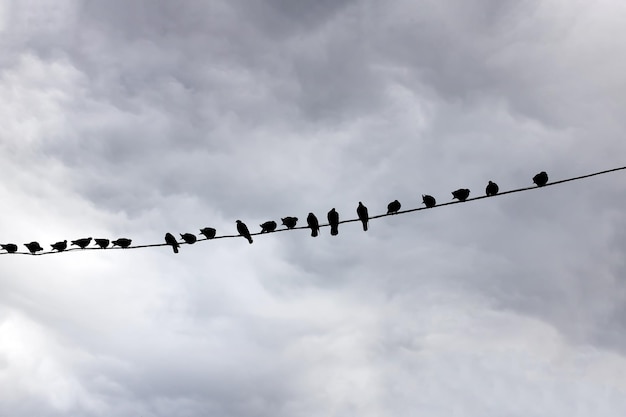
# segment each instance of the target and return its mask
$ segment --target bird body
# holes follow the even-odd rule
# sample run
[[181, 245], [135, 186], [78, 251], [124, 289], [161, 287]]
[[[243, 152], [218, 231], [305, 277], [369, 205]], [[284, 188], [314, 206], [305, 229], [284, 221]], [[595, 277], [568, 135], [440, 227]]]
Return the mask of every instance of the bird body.
[[132, 241], [131, 239], [125, 238], [119, 238], [119, 239], [112, 241], [113, 246], [118, 246], [122, 248], [127, 248], [131, 245]]
[[252, 244], [253, 240], [251, 236], [248, 228], [245, 223], [244, 224], [241, 220], [237, 220], [236, 222], [237, 226], [237, 230], [241, 236], [242, 236], [247, 239], [250, 244]]
[[260, 225], [261, 229], [262, 227], [261, 233], [268, 233], [273, 232], [275, 231], [277, 227], [277, 223], [274, 221], [267, 221]]
[[24, 244], [31, 253], [32, 254], [34, 254], [39, 251], [43, 251], [43, 249], [38, 242], [34, 241], [29, 243]]
[[297, 217], [293, 217], [287, 216], [289, 217], [281, 218], [282, 224], [286, 226], [288, 229], [292, 229], [296, 226], [298, 219]]
[[490, 180], [488, 184], [486, 187], [486, 195], [488, 196], [492, 196], [498, 194], [499, 190], [499, 188], [497, 184], [491, 181]]
[[63, 240], [65, 241], [60, 241], [50, 245], [55, 250], [60, 251], [58, 252], [63, 251], [67, 249], [67, 240]]
[[466, 200], [469, 197], [470, 191], [469, 189], [459, 189], [457, 190], [452, 192], [453, 198], [453, 199], [457, 199], [462, 202]]
[[401, 207], [401, 203], [397, 200], [395, 200], [387, 205], [387, 214], [397, 214]]
[[333, 208], [328, 212], [327, 217], [327, 219], [331, 228], [330, 233], [333, 237], [334, 236], [338, 235], [339, 215], [335, 208]]
[[189, 233], [183, 233], [185, 234], [180, 234], [181, 238], [188, 244], [193, 244], [197, 241], [197, 237], [193, 234]]
[[369, 221], [368, 211], [367, 207], [362, 204], [362, 202], [359, 202], [359, 204], [356, 211], [357, 211], [358, 218], [361, 220], [363, 226], [363, 230], [366, 231], [368, 230], [368, 219]]
[[317, 237], [319, 233], [319, 222], [317, 218], [314, 214], [310, 212], [307, 217], [307, 224], [310, 229], [311, 227], [311, 236], [313, 237]]
[[541, 187], [546, 185], [548, 181], [548, 176], [546, 172], [542, 171], [533, 177], [533, 181], [537, 186]]
[[429, 195], [422, 195], [423, 203], [427, 208], [431, 208], [435, 206], [436, 206], [436, 200], [433, 196]]
[[104, 249], [108, 247], [110, 243], [109, 239], [99, 238], [95, 238], [94, 240], [97, 245], [101, 248]]
[[172, 234], [168, 232], [165, 236], [165, 243], [173, 247], [172, 248], [174, 253], [178, 253], [179, 244], [176, 239]]
[[17, 251], [18, 247], [16, 244], [9, 243], [7, 244], [1, 244], [0, 247], [5, 250], [9, 253], [14, 253]]
[[206, 227], [201, 229], [200, 228], [200, 233], [206, 237], [207, 239], [211, 239], [215, 238], [216, 234], [216, 228]]
[[72, 241], [72, 245], [75, 245], [82, 249], [86, 248], [90, 243], [92, 239], [91, 237], [87, 238], [83, 238]]

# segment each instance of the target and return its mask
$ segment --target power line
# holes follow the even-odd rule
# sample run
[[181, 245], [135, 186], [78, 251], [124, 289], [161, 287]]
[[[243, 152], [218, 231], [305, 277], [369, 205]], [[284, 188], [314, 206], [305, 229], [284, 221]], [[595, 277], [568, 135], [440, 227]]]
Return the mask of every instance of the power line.
[[[492, 198], [514, 193], [539, 189], [561, 184], [572, 181], [575, 181], [626, 169], [626, 166], [565, 179], [551, 182], [550, 182], [541, 187], [533, 186], [504, 191], [492, 196], [483, 195], [475, 197], [469, 198], [463, 201], [454, 201], [438, 204], [432, 207], [418, 207], [399, 211], [396, 213], [382, 214], [369, 217], [369, 220], [377, 219], [389, 216], [393, 216], [415, 212], [423, 210], [430, 210], [436, 208], [479, 200], [487, 198]], [[49, 251], [33, 254], [29, 252], [15, 252], [11, 253], [5, 252], [0, 253], [0, 255], [22, 255], [37, 256], [62, 253], [63, 252], [94, 250], [98, 251], [107, 250], [125, 250], [169, 246], [167, 243], [150, 244], [129, 246], [127, 248], [115, 247], [110, 247], [105, 249], [97, 247], [77, 248], [69, 248], [63, 251]], [[298, 226], [293, 228], [283, 228], [268, 232], [263, 232], [249, 233], [253, 236], [265, 234], [276, 233], [302, 229], [311, 229], [307, 226]], [[212, 240], [231, 238], [241, 238], [239, 234], [216, 236], [213, 238], [198, 238], [197, 242]], [[361, 221], [357, 218], [352, 219], [338, 221], [342, 224]], [[318, 225], [322, 228], [331, 226], [327, 223]], [[188, 243], [184, 242], [178, 242], [182, 245]]]

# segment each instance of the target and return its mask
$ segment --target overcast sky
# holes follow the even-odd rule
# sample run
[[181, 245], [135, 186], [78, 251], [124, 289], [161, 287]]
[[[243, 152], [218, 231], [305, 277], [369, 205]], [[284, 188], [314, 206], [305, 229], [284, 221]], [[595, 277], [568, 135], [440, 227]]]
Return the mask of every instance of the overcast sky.
[[[397, 198], [405, 208], [420, 207], [422, 193], [447, 203], [456, 188], [470, 188], [472, 196], [482, 195], [489, 179], [505, 190], [532, 185], [532, 176], [545, 169], [552, 181], [626, 165], [626, 3], [622, 0], [393, 0], [388, 2], [365, 0], [0, 0], [0, 243], [37, 241], [48, 251], [51, 243], [85, 237], [132, 238], [134, 244], [162, 243], [164, 234], [197, 233], [201, 227], [215, 227], [219, 235], [236, 234], [235, 220], [242, 219], [254, 233], [264, 221], [295, 215], [302, 225], [310, 211], [323, 220], [334, 206], [342, 219], [354, 218], [359, 200], [375, 215], [384, 213], [389, 202]], [[306, 230], [255, 236], [252, 246], [241, 237], [185, 244], [176, 256], [169, 247], [107, 251], [76, 251], [46, 256], [0, 255], [0, 416], [156, 417], [245, 416], [255, 417], [504, 416], [626, 416], [626, 174], [622, 171], [566, 184], [371, 221], [367, 233], [356, 223], [342, 224], [336, 237], [325, 227], [316, 239]]]

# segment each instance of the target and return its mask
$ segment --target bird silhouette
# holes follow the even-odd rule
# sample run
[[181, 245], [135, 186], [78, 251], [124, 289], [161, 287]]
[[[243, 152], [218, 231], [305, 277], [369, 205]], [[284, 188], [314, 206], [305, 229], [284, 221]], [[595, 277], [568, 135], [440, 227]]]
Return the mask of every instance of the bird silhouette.
[[17, 251], [18, 247], [16, 244], [8, 243], [6, 244], [0, 244], [0, 247], [5, 250], [9, 253], [14, 253]]
[[211, 239], [215, 238], [216, 234], [216, 228], [206, 227], [201, 229], [200, 228], [200, 233], [206, 237], [207, 239]]
[[433, 196], [429, 195], [422, 195], [423, 203], [427, 208], [431, 208], [435, 206], [436, 206], [436, 200]]
[[109, 239], [99, 238], [95, 238], [94, 240], [95, 242], [100, 248], [105, 249], [109, 246], [110, 242]]
[[168, 233], [165, 234], [165, 243], [173, 247], [172, 248], [174, 253], [178, 253], [178, 249], [180, 246], [176, 239], [172, 234], [168, 232]]
[[72, 241], [72, 245], [75, 245], [82, 249], [86, 248], [90, 243], [92, 239], [91, 237], [87, 238], [83, 238]]
[[339, 213], [333, 208], [327, 213], [327, 218], [331, 228], [330, 233], [333, 237], [334, 236], [338, 235], [339, 217]]
[[183, 233], [185, 234], [180, 234], [181, 238], [188, 244], [193, 244], [197, 241], [197, 237], [193, 234], [189, 233]]
[[310, 212], [307, 217], [307, 224], [310, 229], [311, 227], [311, 236], [313, 237], [317, 237], [319, 233], [319, 222], [317, 218], [314, 214]]
[[458, 200], [463, 202], [464, 201], [469, 197], [470, 191], [469, 189], [459, 189], [457, 190], [452, 192], [453, 198], [454, 199], [458, 199]]
[[395, 200], [387, 205], [387, 214], [397, 214], [401, 207], [401, 203], [397, 200]]
[[367, 207], [362, 204], [360, 201], [356, 211], [358, 216], [359, 220], [361, 220], [363, 226], [363, 230], [366, 231], [368, 230], [368, 219], [369, 219]]
[[288, 229], [292, 229], [296, 226], [298, 219], [297, 217], [293, 217], [287, 216], [289, 217], [281, 218], [282, 224], [288, 228]]
[[119, 239], [112, 241], [113, 246], [118, 246], [122, 248], [127, 248], [131, 245], [132, 241], [131, 239], [125, 238], [119, 238]]
[[277, 223], [274, 221], [267, 221], [260, 225], [261, 229], [262, 227], [261, 233], [266, 233], [273, 232], [275, 231], [277, 227]]
[[240, 220], [236, 220], [237, 227], [237, 231], [238, 231], [240, 235], [247, 239], [250, 244], [252, 244], [253, 240], [251, 236], [248, 228], [245, 223], [244, 223]]
[[29, 243], [24, 244], [30, 252], [32, 254], [34, 254], [39, 251], [43, 251], [43, 249], [38, 242], [34, 241]]
[[58, 252], [63, 251], [67, 249], [67, 240], [63, 240], [65, 241], [60, 241], [50, 245], [54, 250], [60, 251]]
[[548, 180], [548, 176], [546, 172], [542, 171], [533, 177], [533, 183], [534, 183], [539, 187], [545, 186], [547, 184]]
[[487, 186], [486, 187], [486, 195], [488, 196], [492, 196], [498, 194], [499, 190], [499, 188], [497, 184], [491, 181], [489, 181]]

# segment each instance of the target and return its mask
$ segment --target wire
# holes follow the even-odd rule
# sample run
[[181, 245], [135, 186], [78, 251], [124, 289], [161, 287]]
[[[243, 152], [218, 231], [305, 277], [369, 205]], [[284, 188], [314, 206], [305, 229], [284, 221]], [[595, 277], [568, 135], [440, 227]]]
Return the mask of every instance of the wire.
[[[399, 211], [396, 213], [382, 214], [369, 217], [369, 220], [377, 219], [389, 216], [393, 216], [426, 210], [488, 198], [492, 198], [514, 193], [539, 189], [596, 176], [618, 171], [626, 169], [626, 165], [622, 167], [615, 168], [584, 175], [556, 181], [550, 182], [541, 187], [533, 186], [515, 189], [506, 191], [490, 196], [484, 195], [467, 199], [463, 201], [454, 201], [438, 204], [432, 207], [418, 207]], [[155, 244], [136, 245], [125, 248], [117, 247], [101, 248], [97, 247], [79, 248], [69, 248], [63, 251], [48, 251], [39, 253], [21, 252], [2, 252], [0, 255], [22, 255], [37, 256], [62, 253], [65, 252], [94, 250], [98, 251], [107, 250], [121, 250], [138, 249], [155, 247], [170, 246], [166, 243], [159, 243]], [[276, 233], [304, 229], [311, 229], [307, 226], [300, 226], [292, 228], [283, 228], [270, 232], [262, 232], [250, 233], [251, 236], [256, 236], [264, 234]], [[213, 238], [198, 238], [196, 242], [230, 238], [241, 238], [239, 234], [216, 236]], [[361, 221], [356, 217], [355, 219], [341, 220], [339, 224], [351, 223]], [[331, 225], [327, 223], [320, 224], [320, 228], [327, 227]], [[182, 245], [187, 244], [186, 242], [178, 242]]]

